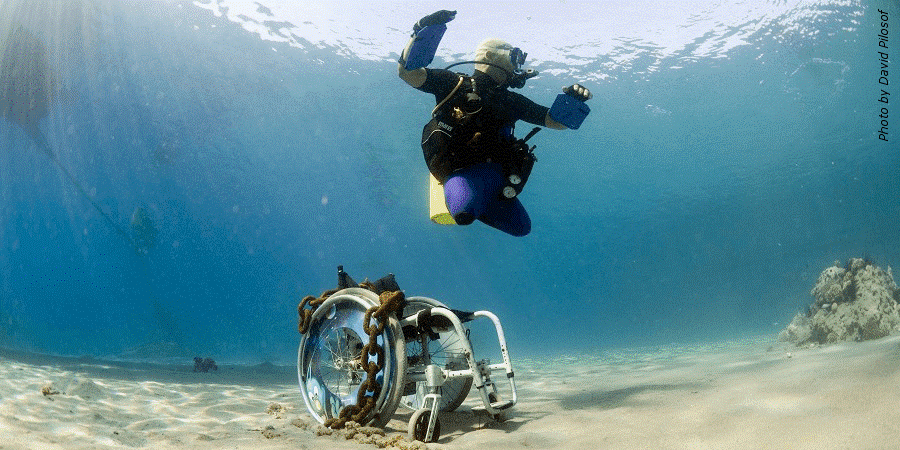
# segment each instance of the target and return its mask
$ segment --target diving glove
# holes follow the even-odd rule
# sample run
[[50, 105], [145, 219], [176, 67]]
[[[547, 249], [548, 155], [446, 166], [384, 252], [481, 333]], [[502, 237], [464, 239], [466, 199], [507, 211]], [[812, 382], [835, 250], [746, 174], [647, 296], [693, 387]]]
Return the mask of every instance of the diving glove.
[[445, 24], [455, 18], [456, 12], [457, 11], [441, 10], [428, 15], [420, 19], [413, 27], [414, 33], [415, 35], [422, 29], [428, 26]]
[[563, 90], [564, 93], [578, 100], [583, 102], [588, 100], [592, 98], [591, 92], [586, 88], [578, 84], [573, 84], [572, 86], [564, 87]]

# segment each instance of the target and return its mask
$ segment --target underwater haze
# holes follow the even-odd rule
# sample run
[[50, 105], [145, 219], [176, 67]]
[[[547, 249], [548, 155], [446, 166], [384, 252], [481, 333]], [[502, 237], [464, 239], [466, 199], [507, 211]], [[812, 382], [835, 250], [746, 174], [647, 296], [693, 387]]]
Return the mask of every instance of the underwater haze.
[[[356, 2], [222, 1], [1, 0], [0, 13], [0, 346], [46, 353], [144, 359], [184, 359], [199, 355], [227, 362], [294, 362], [298, 342], [297, 305], [302, 297], [336, 287], [338, 264], [358, 281], [393, 273], [407, 295], [431, 296], [458, 310], [492, 310], [502, 319], [512, 354], [557, 354], [615, 347], [697, 342], [779, 332], [803, 304], [821, 270], [838, 260], [866, 256], [883, 267], [900, 264], [900, 32], [900, 8], [896, 1], [596, 2]], [[398, 79], [396, 61], [417, 19], [438, 9], [457, 9], [431, 68], [473, 58], [474, 47], [486, 37], [499, 37], [528, 52], [526, 66], [541, 71], [520, 92], [548, 107], [563, 86], [579, 82], [593, 91], [592, 112], [578, 131], [545, 130], [533, 137], [538, 161], [521, 200], [532, 218], [532, 234], [516, 239], [477, 222], [465, 227], [436, 225], [428, 219], [428, 179], [419, 140], [435, 101]]]

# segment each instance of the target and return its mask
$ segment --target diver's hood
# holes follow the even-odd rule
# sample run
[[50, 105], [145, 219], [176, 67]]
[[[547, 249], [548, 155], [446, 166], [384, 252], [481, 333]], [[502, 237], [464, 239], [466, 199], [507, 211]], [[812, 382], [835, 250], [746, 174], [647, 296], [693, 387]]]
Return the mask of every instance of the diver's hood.
[[482, 72], [489, 75], [500, 85], [506, 84], [507, 80], [508, 74], [514, 74], [516, 70], [512, 62], [511, 57], [512, 46], [506, 42], [499, 39], [487, 39], [480, 44], [476, 49], [475, 54], [475, 70]]

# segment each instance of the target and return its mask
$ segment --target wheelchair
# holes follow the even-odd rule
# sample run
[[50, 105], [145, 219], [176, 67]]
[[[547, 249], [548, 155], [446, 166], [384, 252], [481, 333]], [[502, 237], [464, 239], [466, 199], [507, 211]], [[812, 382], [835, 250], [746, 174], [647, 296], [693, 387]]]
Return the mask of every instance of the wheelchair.
[[[517, 403], [514, 375], [501, 324], [497, 316], [488, 311], [465, 312], [453, 311], [437, 300], [425, 297], [407, 297], [394, 314], [389, 314], [382, 328], [370, 333], [373, 320], [366, 312], [380, 304], [379, 294], [372, 290], [341, 281], [348, 278], [339, 266], [339, 287], [346, 286], [329, 295], [312, 313], [300, 342], [297, 365], [299, 386], [308, 411], [318, 422], [324, 424], [341, 416], [341, 411], [359, 404], [361, 400], [373, 404], [358, 423], [383, 428], [399, 408], [412, 411], [408, 426], [409, 438], [425, 442], [436, 442], [440, 437], [439, 412], [450, 412], [459, 407], [467, 397], [472, 386], [478, 391], [482, 406], [473, 407], [474, 414], [489, 415], [499, 421], [505, 420], [506, 412]], [[503, 362], [491, 364], [489, 360], [476, 361], [464, 322], [487, 318], [495, 328]], [[498, 371], [505, 372], [509, 387], [500, 390], [492, 377]], [[373, 352], [366, 346], [372, 339], [381, 350]], [[504, 400], [500, 393], [508, 394], [510, 398]], [[374, 388], [370, 383], [370, 377], [376, 382]]]

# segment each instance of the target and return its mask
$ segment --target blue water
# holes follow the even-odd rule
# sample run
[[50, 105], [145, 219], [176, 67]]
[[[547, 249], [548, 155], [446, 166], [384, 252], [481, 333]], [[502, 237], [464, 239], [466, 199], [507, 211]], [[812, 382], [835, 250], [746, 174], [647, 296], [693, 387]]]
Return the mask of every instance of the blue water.
[[[638, 16], [632, 34], [603, 42], [615, 50], [560, 62], [535, 59], [541, 72], [522, 92], [539, 103], [550, 104], [561, 86], [581, 81], [593, 90], [592, 113], [579, 131], [543, 131], [534, 138], [539, 160], [522, 199], [534, 222], [531, 235], [514, 239], [486, 226], [442, 227], [427, 220], [427, 174], [418, 143], [433, 101], [396, 78], [396, 53], [380, 59], [361, 58], [335, 45], [299, 47], [263, 39], [236, 23], [189, 2], [0, 1], [0, 45], [18, 25], [31, 30], [47, 46], [55, 90], [48, 116], [37, 122], [50, 147], [115, 227], [110, 224], [15, 121], [0, 119], [0, 346], [71, 355], [115, 356], [150, 348], [150, 357], [206, 355], [226, 362], [292, 361], [298, 341], [296, 307], [301, 297], [334, 287], [339, 264], [358, 280], [394, 273], [407, 294], [432, 296], [457, 309], [490, 309], [502, 318], [513, 355], [729, 338], [752, 334], [776, 334], [810, 298], [808, 293], [820, 271], [834, 261], [867, 255], [883, 267], [900, 264], [900, 75], [900, 36], [891, 35], [888, 86], [879, 84], [879, 8], [889, 11], [890, 30], [900, 29], [900, 8], [894, 0], [800, 3], [784, 14], [749, 16], [741, 26], [673, 27], [672, 33], [693, 33], [686, 47], [667, 52], [643, 35]], [[134, 209], [146, 209], [158, 232], [154, 245], [143, 255], [126, 238]], [[372, 40], [389, 40], [398, 52], [408, 39], [407, 23]], [[890, 108], [888, 142], [877, 139], [882, 106]], [[712, 50], [737, 34], [746, 42], [723, 51]], [[469, 57], [467, 48], [453, 50], [456, 59], [435, 61], [434, 66]], [[718, 8], [712, 5], [701, 22], [717, 23]], [[554, 36], [530, 36], [523, 26], [523, 40], [553, 40]], [[878, 103], [882, 87], [890, 92], [890, 104]]]

